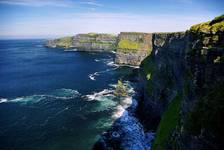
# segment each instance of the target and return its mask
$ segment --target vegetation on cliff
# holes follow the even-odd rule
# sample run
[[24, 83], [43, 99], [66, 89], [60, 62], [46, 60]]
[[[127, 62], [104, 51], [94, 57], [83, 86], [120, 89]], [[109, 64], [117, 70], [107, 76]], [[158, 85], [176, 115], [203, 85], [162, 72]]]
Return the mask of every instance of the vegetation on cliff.
[[148, 54], [150, 53], [152, 49], [151, 44], [151, 38], [152, 34], [143, 33], [135, 32], [122, 32], [119, 36], [119, 41], [117, 47], [118, 50], [119, 48], [119, 51], [126, 52], [132, 52], [134, 53], [140, 51], [144, 51], [148, 52]]
[[224, 32], [224, 15], [220, 15], [222, 16], [217, 17], [211, 21], [206, 22], [194, 25], [190, 28], [190, 31], [196, 32], [211, 33], [215, 34], [216, 33], [219, 31]]
[[180, 119], [180, 108], [182, 96], [181, 94], [177, 93], [177, 94], [173, 99], [169, 105], [167, 109], [164, 113], [161, 120], [158, 128], [156, 132], [156, 138], [154, 142], [153, 141], [152, 149], [157, 150], [165, 150], [167, 149], [168, 141], [169, 138], [176, 127]]
[[127, 92], [125, 87], [122, 81], [120, 80], [118, 80], [118, 82], [116, 86], [116, 88], [114, 92], [114, 95], [120, 97], [122, 97], [127, 96]]
[[140, 43], [138, 42], [133, 41], [125, 39], [123, 39], [119, 41], [118, 46], [119, 49], [123, 49], [125, 52], [126, 50], [129, 51], [130, 50], [134, 52], [138, 50], [140, 46]]

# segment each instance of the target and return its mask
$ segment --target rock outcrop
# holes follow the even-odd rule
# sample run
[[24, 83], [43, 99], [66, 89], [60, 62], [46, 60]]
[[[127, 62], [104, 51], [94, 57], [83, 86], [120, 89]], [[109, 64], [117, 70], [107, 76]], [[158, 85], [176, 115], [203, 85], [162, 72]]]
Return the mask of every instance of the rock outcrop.
[[121, 32], [118, 37], [118, 42], [116, 55], [115, 59], [115, 63], [120, 64], [128, 65], [132, 65], [136, 66], [140, 65], [141, 61], [149, 55], [152, 49], [152, 34], [148, 33], [127, 32], [126, 32]]

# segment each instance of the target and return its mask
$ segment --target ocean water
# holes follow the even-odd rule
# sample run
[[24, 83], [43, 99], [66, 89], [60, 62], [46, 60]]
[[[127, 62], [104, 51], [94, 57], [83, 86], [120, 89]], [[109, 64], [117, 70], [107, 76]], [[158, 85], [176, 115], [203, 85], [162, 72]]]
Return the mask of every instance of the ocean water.
[[[95, 53], [72, 51], [66, 51], [62, 49], [57, 49], [47, 48], [43, 46], [45, 40], [1, 40], [0, 43], [0, 150], [86, 150], [91, 149], [101, 133], [109, 128], [115, 119], [121, 116], [123, 109], [119, 108], [131, 104], [131, 100], [127, 101], [128, 97], [123, 101], [112, 94], [118, 79], [128, 80], [129, 75], [133, 72], [133, 68], [127, 67], [119, 67], [113, 64], [114, 54], [108, 53]], [[134, 93], [132, 89], [130, 82], [125, 82], [130, 96]]]

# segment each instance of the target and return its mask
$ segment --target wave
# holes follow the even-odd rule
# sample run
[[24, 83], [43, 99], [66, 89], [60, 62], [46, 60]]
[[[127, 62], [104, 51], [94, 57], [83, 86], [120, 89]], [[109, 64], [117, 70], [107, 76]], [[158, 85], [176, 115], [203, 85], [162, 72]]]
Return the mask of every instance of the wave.
[[91, 80], [96, 80], [96, 76], [99, 76], [101, 74], [112, 71], [117, 69], [118, 67], [114, 68], [108, 69], [105, 70], [96, 72], [88, 75], [88, 76], [90, 79]]
[[93, 108], [91, 108], [90, 112], [100, 112], [108, 110], [116, 106], [118, 102], [114, 101], [115, 95], [114, 97], [113, 92], [114, 90], [109, 89], [105, 89], [99, 92], [94, 92], [93, 94], [89, 94], [85, 96], [86, 100], [89, 101], [95, 101], [98, 103], [95, 103]]
[[41, 101], [45, 99], [51, 98], [64, 100], [71, 99], [77, 97], [81, 95], [77, 90], [67, 89], [63, 88], [61, 89], [56, 89], [55, 91], [51, 92], [48, 94], [35, 95], [25, 96], [9, 99], [3, 98], [0, 99], [0, 103], [12, 102], [27, 103], [25, 104], [30, 103], [36, 103]]
[[79, 51], [76, 49], [65, 49], [64, 51], [66, 52], [67, 51]]
[[0, 98], [0, 103], [4, 103], [8, 101], [8, 99], [4, 98]]
[[96, 80], [95, 77], [99, 75], [99, 72], [94, 72], [96, 73], [90, 74], [87, 76], [92, 80]]
[[90, 101], [94, 100], [101, 101], [103, 96], [113, 96], [114, 98], [113, 91], [113, 90], [104, 89], [103, 91], [93, 93], [93, 94], [86, 95], [87, 99]]
[[100, 60], [98, 59], [94, 59], [95, 62], [100, 62]]

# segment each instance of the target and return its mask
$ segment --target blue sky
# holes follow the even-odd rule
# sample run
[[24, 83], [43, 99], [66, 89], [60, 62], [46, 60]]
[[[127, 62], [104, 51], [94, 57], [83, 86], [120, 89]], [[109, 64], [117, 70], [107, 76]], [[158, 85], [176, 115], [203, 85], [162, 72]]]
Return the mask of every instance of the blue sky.
[[0, 38], [51, 38], [63, 36], [72, 35], [79, 33], [97, 32], [104, 33], [114, 33], [116, 34], [122, 31], [151, 32], [164, 32], [183, 31], [188, 29], [193, 24], [209, 20], [219, 15], [224, 14], [224, 0], [0, 0]]

